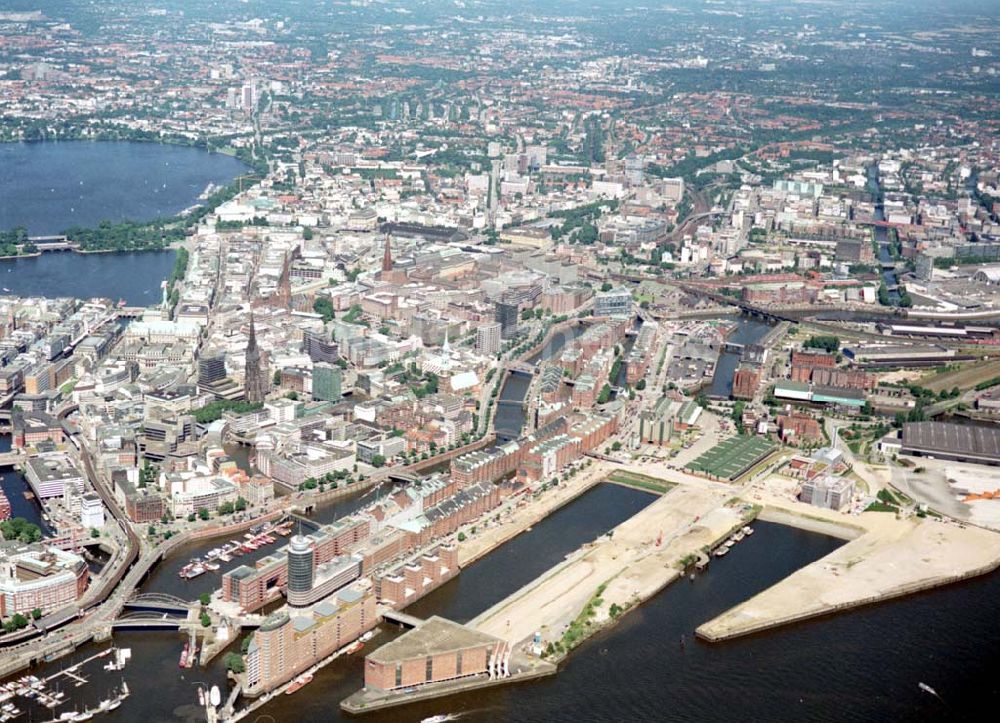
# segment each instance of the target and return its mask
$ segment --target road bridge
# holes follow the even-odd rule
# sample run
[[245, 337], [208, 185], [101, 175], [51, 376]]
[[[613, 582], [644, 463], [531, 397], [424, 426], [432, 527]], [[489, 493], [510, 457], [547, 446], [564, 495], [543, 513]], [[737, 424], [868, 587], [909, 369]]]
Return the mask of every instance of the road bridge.
[[169, 612], [186, 615], [192, 606], [190, 602], [171, 595], [159, 593], [137, 593], [124, 603], [123, 608], [134, 611]]

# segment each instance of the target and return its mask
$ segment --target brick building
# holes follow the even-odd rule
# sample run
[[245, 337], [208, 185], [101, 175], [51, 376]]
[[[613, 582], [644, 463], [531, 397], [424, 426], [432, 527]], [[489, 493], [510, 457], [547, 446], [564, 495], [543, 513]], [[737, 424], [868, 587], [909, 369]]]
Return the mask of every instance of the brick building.
[[394, 690], [474, 676], [488, 674], [492, 663], [496, 666], [501, 656], [505, 655], [508, 647], [503, 641], [434, 615], [415, 630], [410, 631], [366, 656], [365, 669], [365, 687], [378, 690]]

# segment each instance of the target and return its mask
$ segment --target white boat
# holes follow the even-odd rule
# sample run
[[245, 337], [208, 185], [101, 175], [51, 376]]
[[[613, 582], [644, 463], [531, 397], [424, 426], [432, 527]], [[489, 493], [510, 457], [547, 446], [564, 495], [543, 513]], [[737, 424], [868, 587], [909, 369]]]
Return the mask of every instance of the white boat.
[[213, 685], [210, 691], [210, 701], [212, 706], [216, 706], [220, 705], [221, 701], [221, 693], [219, 688], [217, 685]]
[[199, 705], [203, 707], [205, 706], [205, 692], [203, 688], [199, 687], [198, 690], [198, 695]]
[[727, 554], [730, 549], [724, 546], [720, 546], [713, 554], [717, 557], [721, 557]]
[[744, 526], [742, 529], [743, 534], [748, 536], [753, 534], [754, 530], [749, 526]]
[[75, 723], [85, 721], [87, 721], [93, 718], [93, 711], [86, 710], [82, 712], [75, 715], [71, 720]]
[[121, 704], [121, 698], [113, 699], [109, 705], [108, 710], [111, 711], [117, 709]]

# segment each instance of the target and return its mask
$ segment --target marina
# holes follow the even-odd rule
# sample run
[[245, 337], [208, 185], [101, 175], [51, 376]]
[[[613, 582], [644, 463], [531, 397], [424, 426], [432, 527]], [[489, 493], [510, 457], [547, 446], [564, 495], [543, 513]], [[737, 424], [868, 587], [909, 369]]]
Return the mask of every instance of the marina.
[[222, 546], [213, 548], [205, 552], [203, 556], [193, 558], [179, 570], [178, 577], [184, 580], [191, 580], [209, 572], [217, 572], [221, 570], [221, 566], [218, 561], [229, 563], [236, 557], [254, 552], [268, 545], [274, 544], [281, 537], [288, 537], [291, 533], [294, 522], [286, 519], [286, 521], [264, 527], [259, 526], [244, 534], [244, 539], [234, 539]]
[[[98, 714], [115, 710], [131, 695], [125, 679], [93, 708], [78, 709], [63, 687], [81, 688], [92, 681], [82, 673], [82, 668], [92, 662], [111, 657], [103, 669], [111, 671], [122, 671], [131, 656], [131, 650], [111, 647], [43, 678], [32, 674], [0, 684], [0, 719], [3, 723], [17, 719], [26, 712], [29, 706], [40, 707], [52, 711], [53, 720], [76, 722], [89, 720]], [[63, 711], [56, 716], [57, 708], [74, 704], [73, 710]], [[22, 699], [23, 710], [16, 704], [17, 699]]]

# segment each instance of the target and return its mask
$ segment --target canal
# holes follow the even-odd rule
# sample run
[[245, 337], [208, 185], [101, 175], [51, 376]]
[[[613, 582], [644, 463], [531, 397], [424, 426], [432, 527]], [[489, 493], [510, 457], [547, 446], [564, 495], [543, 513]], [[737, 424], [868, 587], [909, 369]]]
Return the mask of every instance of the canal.
[[[722, 351], [717, 362], [714, 375], [707, 391], [708, 396], [727, 398], [732, 394], [733, 376], [740, 363], [741, 352]], [[733, 319], [737, 326], [726, 339], [726, 341], [746, 346], [752, 344], [757, 343], [766, 336], [772, 327], [767, 323], [751, 318], [742, 316]]]
[[[54, 531], [43, 518], [41, 504], [34, 496], [24, 475], [12, 466], [0, 467], [0, 485], [11, 506], [11, 518], [23, 518], [32, 523], [39, 526], [44, 536], [50, 536]], [[5, 453], [11, 451], [12, 439], [10, 434], [0, 434], [0, 453]]]
[[[499, 394], [495, 410], [494, 425], [499, 440], [504, 441], [517, 438], [524, 425], [525, 415], [523, 404], [531, 383], [531, 377], [523, 374], [512, 373], [508, 374]], [[551, 359], [561, 353], [566, 344], [579, 336], [587, 330], [586, 325], [578, 324], [556, 333], [550, 338], [542, 349], [526, 360], [532, 364]]]

